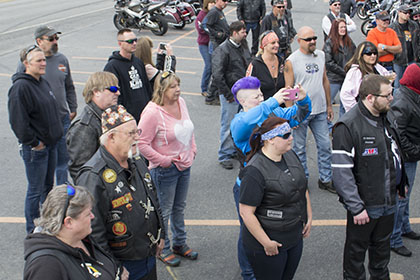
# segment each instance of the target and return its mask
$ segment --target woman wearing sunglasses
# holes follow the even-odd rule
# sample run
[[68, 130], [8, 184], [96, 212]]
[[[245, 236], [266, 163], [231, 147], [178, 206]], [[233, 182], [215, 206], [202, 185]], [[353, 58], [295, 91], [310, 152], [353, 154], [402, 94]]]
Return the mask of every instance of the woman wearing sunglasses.
[[128, 272], [123, 272], [112, 256], [105, 251], [90, 237], [91, 230], [91, 221], [95, 216], [91, 213], [93, 197], [84, 187], [60, 185], [53, 188], [42, 206], [40, 218], [35, 221], [37, 226], [33, 234], [27, 236], [24, 243], [25, 257], [24, 279], [36, 279], [53, 280], [57, 279], [80, 280], [100, 279], [105, 280], [124, 279], [128, 279]]
[[[149, 167], [153, 181], [156, 185], [165, 229], [165, 245], [160, 258], [166, 265], [175, 266], [180, 265], [180, 260], [174, 253], [191, 260], [197, 259], [198, 253], [191, 250], [186, 243], [186, 233], [184, 221], [184, 212], [188, 190], [190, 175], [190, 169], [196, 154], [196, 146], [194, 136], [194, 126], [190, 119], [184, 99], [180, 97], [180, 79], [171, 71], [165, 71], [156, 78], [155, 87], [152, 100], [145, 108], [141, 116], [138, 128], [142, 130], [138, 144], [139, 150], [149, 161]], [[172, 243], [172, 251], [168, 231], [168, 219], [171, 219]]]
[[392, 81], [395, 79], [395, 73], [390, 73], [382, 66], [378, 62], [378, 51], [376, 46], [373, 43], [366, 41], [358, 45], [354, 54], [345, 66], [346, 74], [340, 93], [340, 99], [346, 113], [358, 102], [358, 93], [361, 82], [364, 76], [370, 74], [377, 74], [385, 76]]
[[292, 151], [292, 144], [293, 138], [290, 127], [286, 120], [278, 117], [270, 117], [262, 123], [261, 127], [256, 127], [251, 135], [250, 142], [252, 149], [247, 159], [247, 165], [241, 172], [239, 176], [241, 180], [239, 211], [245, 225], [243, 236], [243, 243], [247, 257], [253, 269], [255, 278], [264, 280], [293, 279], [302, 254], [303, 244], [303, 237], [309, 236], [312, 222], [312, 211], [307, 186], [307, 181], [304, 170], [297, 155]]

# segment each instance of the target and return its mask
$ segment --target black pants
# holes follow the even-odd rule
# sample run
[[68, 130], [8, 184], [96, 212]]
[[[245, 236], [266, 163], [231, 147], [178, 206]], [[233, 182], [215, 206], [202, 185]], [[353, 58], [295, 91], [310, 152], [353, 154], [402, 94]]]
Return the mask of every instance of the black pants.
[[347, 216], [346, 239], [344, 251], [343, 274], [345, 280], [365, 280], [366, 276], [364, 262], [367, 249], [369, 253], [369, 262], [368, 267], [371, 278], [371, 280], [389, 280], [388, 264], [390, 259], [390, 236], [393, 230], [394, 218], [394, 214], [386, 216], [383, 216], [377, 219], [370, 219], [370, 222], [364, 225], [354, 225], [352, 213], [348, 212]]

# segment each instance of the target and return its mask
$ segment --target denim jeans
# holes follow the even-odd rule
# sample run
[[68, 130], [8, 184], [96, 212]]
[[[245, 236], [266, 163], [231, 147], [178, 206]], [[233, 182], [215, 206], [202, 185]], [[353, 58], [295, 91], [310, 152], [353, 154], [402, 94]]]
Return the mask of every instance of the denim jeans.
[[24, 163], [28, 185], [25, 202], [26, 231], [29, 233], [34, 229], [34, 225], [33, 221], [40, 216], [40, 206], [45, 200], [54, 183], [54, 173], [56, 165], [57, 153], [56, 145], [47, 146], [42, 150], [38, 151], [32, 150], [31, 146], [21, 144], [20, 153]]
[[228, 102], [224, 96], [225, 95], [221, 94], [219, 95], [221, 107], [221, 117], [220, 140], [220, 147], [218, 153], [218, 158], [219, 162], [225, 161], [231, 159], [236, 152], [233, 141], [230, 134], [230, 124], [236, 113], [238, 113], [239, 107], [238, 103], [234, 102]]
[[403, 242], [401, 236], [403, 234], [408, 233], [412, 231], [410, 226], [409, 217], [409, 202], [410, 196], [414, 182], [416, 173], [417, 162], [405, 162], [405, 168], [408, 179], [409, 186], [408, 187], [408, 193], [406, 194], [406, 198], [401, 198], [397, 197], [397, 209], [395, 213], [394, 225], [393, 232], [391, 236], [391, 248], [397, 248], [403, 246]]
[[250, 264], [246, 255], [242, 240], [242, 236], [243, 228], [244, 226], [243, 221], [239, 213], [239, 204], [240, 188], [239, 186], [236, 182], [233, 188], [233, 192], [236, 208], [237, 210], [240, 223], [240, 229], [238, 241], [237, 246], [237, 254], [239, 265], [240, 265], [242, 278], [245, 280], [255, 280], [255, 278], [251, 264]]
[[56, 185], [59, 185], [64, 184], [68, 182], [68, 167], [69, 157], [66, 144], [66, 134], [70, 125], [70, 119], [69, 115], [66, 115], [62, 120], [63, 127], [64, 133], [62, 138], [58, 141], [56, 145], [57, 147], [57, 153], [56, 176]]
[[202, 57], [204, 61], [204, 67], [201, 80], [201, 92], [207, 92], [208, 90], [208, 86], [209, 84], [212, 71], [211, 68], [211, 56], [209, 52], [209, 46], [207, 45], [199, 45], [199, 50]]
[[180, 172], [173, 163], [169, 168], [158, 167], [151, 170], [151, 175], [156, 186], [160, 205], [162, 213], [165, 232], [165, 245], [163, 250], [163, 254], [166, 254], [170, 252], [170, 245], [168, 225], [168, 221], [170, 218], [172, 237], [172, 246], [182, 246], [186, 244], [186, 233], [184, 219], [184, 211], [186, 203], [190, 177], [190, 167]]
[[297, 129], [293, 131], [294, 144], [293, 149], [298, 156], [305, 170], [306, 177], [308, 178], [309, 174], [307, 166], [306, 149], [306, 143], [307, 131], [308, 125], [314, 136], [316, 142], [317, 150], [319, 177], [322, 182], [327, 182], [331, 181], [332, 174], [331, 161], [331, 145], [328, 128], [326, 111], [315, 115], [310, 115], [305, 121], [301, 122]]
[[396, 74], [396, 78], [394, 82], [394, 89], [398, 89], [400, 86], [399, 80], [401, 79], [404, 73], [407, 66], [402, 66], [394, 63], [393, 66], [394, 70]]
[[258, 51], [259, 38], [260, 32], [260, 26], [259, 22], [248, 22], [244, 24], [246, 25], [246, 31], [248, 35], [249, 33], [249, 31], [252, 30], [252, 44], [251, 53], [254, 57]]
[[148, 279], [157, 279], [156, 276], [156, 259], [153, 255], [144, 259], [138, 260], [129, 260], [123, 261], [123, 266], [128, 270], [129, 274], [129, 280], [139, 280], [146, 276], [146, 275], [150, 274], [150, 278], [145, 278]]
[[[336, 84], [338, 83], [330, 83], [330, 90], [331, 104], [333, 104], [336, 96], [341, 89], [342, 85], [342, 83]], [[331, 132], [333, 125], [332, 121], [329, 121], [328, 119], [328, 127], [330, 132]], [[340, 101], [340, 110], [342, 106], [341, 102]]]

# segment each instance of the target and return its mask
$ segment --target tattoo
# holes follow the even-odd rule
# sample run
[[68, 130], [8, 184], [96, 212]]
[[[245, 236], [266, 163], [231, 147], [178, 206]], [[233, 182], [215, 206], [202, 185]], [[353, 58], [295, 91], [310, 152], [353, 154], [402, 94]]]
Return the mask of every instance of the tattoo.
[[284, 72], [288, 72], [287, 73], [289, 72], [289, 68], [287, 63], [285, 63], [284, 68]]

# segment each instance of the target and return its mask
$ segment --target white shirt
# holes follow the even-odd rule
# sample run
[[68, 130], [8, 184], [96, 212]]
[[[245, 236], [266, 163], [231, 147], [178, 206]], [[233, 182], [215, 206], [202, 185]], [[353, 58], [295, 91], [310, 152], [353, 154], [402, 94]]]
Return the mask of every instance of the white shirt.
[[[346, 14], [345, 13], [345, 18], [347, 26], [347, 32], [350, 33], [355, 31], [357, 27], [354, 21]], [[328, 36], [330, 31], [332, 23], [328, 17], [327, 16], [327, 15], [323, 17], [322, 24], [322, 28], [324, 32], [325, 32]], [[334, 17], [336, 20], [337, 16], [335, 14], [330, 11], [330, 12]]]

